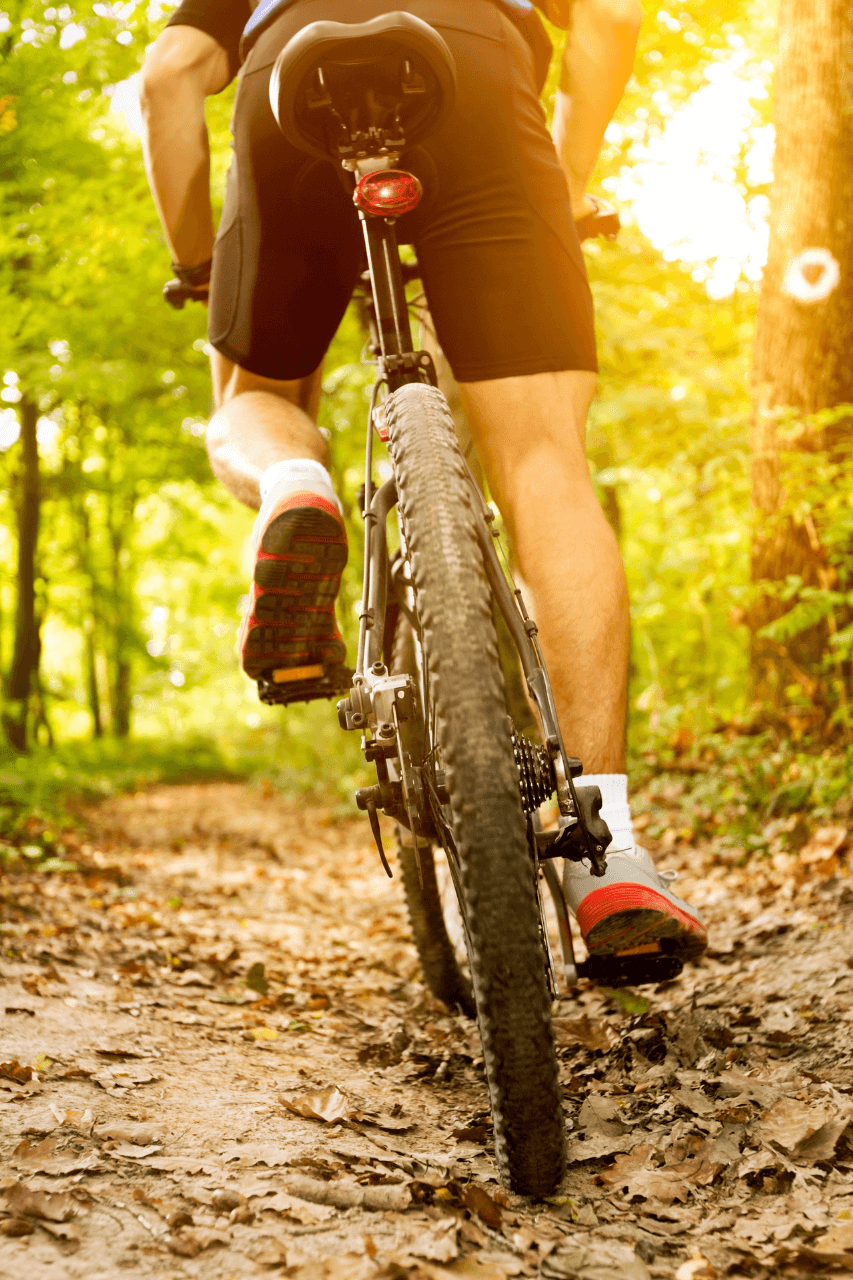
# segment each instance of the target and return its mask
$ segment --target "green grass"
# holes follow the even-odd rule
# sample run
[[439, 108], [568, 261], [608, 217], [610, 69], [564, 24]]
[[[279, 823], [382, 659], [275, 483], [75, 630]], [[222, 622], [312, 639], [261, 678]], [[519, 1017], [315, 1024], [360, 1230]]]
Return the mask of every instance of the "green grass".
[[165, 746], [151, 741], [118, 741], [105, 739], [97, 742], [73, 742], [52, 749], [38, 748], [26, 756], [0, 752], [0, 838], [20, 845], [24, 837], [41, 839], [45, 826], [72, 824], [78, 807], [124, 792], [140, 790], [154, 784], [212, 780], [244, 776], [252, 770], [248, 760], [241, 765], [227, 760], [216, 746], [203, 740]]

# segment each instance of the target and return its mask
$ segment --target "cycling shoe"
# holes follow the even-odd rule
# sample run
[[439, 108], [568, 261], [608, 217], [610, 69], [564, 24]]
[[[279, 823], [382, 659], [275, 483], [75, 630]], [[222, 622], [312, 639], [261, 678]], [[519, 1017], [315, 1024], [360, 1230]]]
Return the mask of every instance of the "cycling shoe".
[[255, 565], [249, 605], [240, 631], [238, 646], [244, 671], [255, 680], [264, 677], [281, 685], [315, 678], [324, 668], [342, 664], [347, 654], [335, 620], [334, 605], [348, 555], [346, 531], [339, 508], [325, 497], [307, 490], [276, 497], [274, 491], [263, 505], [254, 529]]
[[637, 845], [635, 849], [607, 853], [607, 870], [603, 877], [592, 876], [585, 863], [565, 862], [564, 889], [568, 903], [576, 917], [590, 956], [641, 954], [658, 950], [686, 961], [697, 957], [707, 948], [707, 933], [699, 913], [672, 892], [670, 885], [677, 873], [657, 870], [648, 852]]

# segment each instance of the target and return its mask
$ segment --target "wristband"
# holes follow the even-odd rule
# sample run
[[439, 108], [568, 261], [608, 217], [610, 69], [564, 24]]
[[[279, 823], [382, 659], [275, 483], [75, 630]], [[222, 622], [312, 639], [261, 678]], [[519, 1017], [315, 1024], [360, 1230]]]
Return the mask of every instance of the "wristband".
[[183, 267], [173, 262], [171, 267], [179, 281], [187, 287], [194, 288], [201, 287], [208, 284], [210, 280], [212, 264], [212, 258], [206, 262], [192, 267]]

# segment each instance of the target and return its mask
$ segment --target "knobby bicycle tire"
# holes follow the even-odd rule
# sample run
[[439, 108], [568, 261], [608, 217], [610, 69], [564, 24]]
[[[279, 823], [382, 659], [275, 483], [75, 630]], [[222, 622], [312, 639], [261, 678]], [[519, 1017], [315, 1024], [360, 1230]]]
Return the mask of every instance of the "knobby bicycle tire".
[[[406, 827], [397, 826], [398, 858], [413, 938], [427, 985], [433, 994], [451, 1008], [458, 1008], [470, 1018], [477, 1015], [470, 981], [461, 969], [446, 925], [432, 845], [419, 839], [417, 856], [414, 843], [415, 837]], [[391, 657], [391, 674], [407, 673], [418, 681], [412, 628], [407, 618], [400, 613], [395, 629]], [[419, 718], [401, 723], [401, 734], [404, 747], [415, 762], [420, 763], [425, 755], [423, 724]]]
[[384, 404], [432, 704], [435, 712], [437, 745], [449, 795], [454, 840], [459, 859], [471, 972], [495, 1133], [496, 1158], [502, 1178], [517, 1192], [538, 1196], [549, 1194], [559, 1182], [565, 1163], [565, 1137], [544, 954], [541, 943], [533, 871], [510, 737], [489, 591], [477, 537], [477, 516], [447, 403], [437, 390], [424, 384], [409, 384], [395, 391]]

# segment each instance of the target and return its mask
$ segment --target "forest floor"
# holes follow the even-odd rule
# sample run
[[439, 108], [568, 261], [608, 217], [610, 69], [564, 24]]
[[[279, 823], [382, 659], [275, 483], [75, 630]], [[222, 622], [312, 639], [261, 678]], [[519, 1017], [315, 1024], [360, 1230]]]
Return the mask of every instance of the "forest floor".
[[497, 1182], [476, 1028], [430, 998], [420, 980], [397, 879], [384, 878], [365, 821], [316, 803], [221, 783], [164, 787], [108, 801], [88, 813], [86, 827], [62, 837], [61, 853], [78, 871], [20, 868], [5, 877], [0, 965], [0, 1274], [3, 1278], [227, 1277], [285, 1274], [300, 1280], [483, 1280], [540, 1275], [548, 1280], [702, 1280], [719, 1276], [853, 1275], [853, 897], [845, 827], [820, 827], [797, 850], [743, 864], [742, 851], [668, 827], [655, 845], [662, 865], [680, 868], [679, 891], [708, 916], [712, 949], [701, 963], [666, 985], [616, 993], [587, 986], [555, 1010], [570, 1161], [563, 1187], [544, 1204], [509, 1194]]

